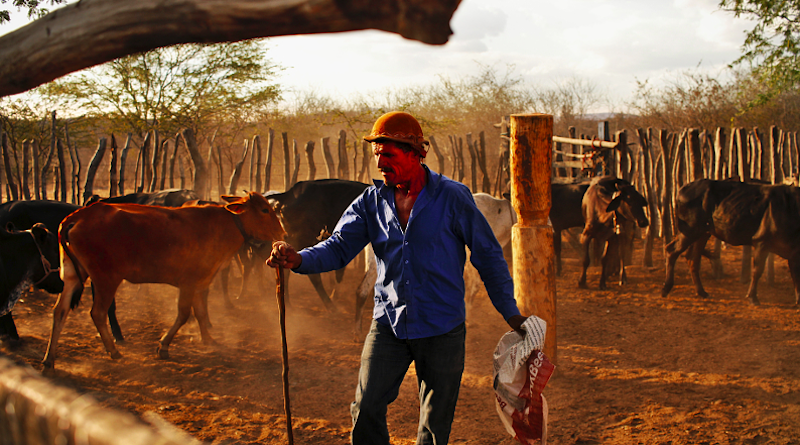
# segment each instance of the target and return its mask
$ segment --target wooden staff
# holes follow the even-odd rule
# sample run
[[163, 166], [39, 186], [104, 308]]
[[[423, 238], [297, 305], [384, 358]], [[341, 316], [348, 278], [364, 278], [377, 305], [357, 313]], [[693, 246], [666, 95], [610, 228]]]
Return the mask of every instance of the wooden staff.
[[288, 352], [285, 325], [285, 295], [284, 276], [283, 267], [276, 267], [276, 293], [279, 310], [279, 318], [282, 341], [282, 362], [283, 366], [282, 373], [283, 386], [284, 408], [286, 419], [288, 442], [289, 445], [293, 445], [292, 422], [291, 417], [288, 372]]

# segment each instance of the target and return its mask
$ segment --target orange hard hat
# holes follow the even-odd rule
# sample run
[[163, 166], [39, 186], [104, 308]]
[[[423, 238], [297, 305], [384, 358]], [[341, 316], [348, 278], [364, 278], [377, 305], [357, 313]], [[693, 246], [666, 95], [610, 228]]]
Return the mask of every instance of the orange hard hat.
[[374, 124], [371, 133], [363, 139], [369, 142], [379, 142], [385, 140], [409, 144], [424, 158], [427, 152], [426, 146], [430, 143], [424, 139], [421, 127], [417, 120], [409, 113], [397, 111], [393, 111], [385, 114], [378, 118]]

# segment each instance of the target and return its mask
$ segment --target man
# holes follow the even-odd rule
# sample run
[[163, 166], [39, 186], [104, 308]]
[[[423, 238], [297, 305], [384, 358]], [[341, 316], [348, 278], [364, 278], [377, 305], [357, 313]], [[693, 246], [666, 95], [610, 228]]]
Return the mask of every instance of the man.
[[466, 329], [463, 274], [467, 247], [472, 251], [471, 261], [480, 273], [494, 306], [512, 328], [518, 331], [526, 318], [521, 316], [513, 296], [513, 284], [501, 248], [467, 187], [432, 171], [422, 163], [428, 144], [416, 119], [406, 112], [389, 112], [376, 121], [370, 135], [364, 138], [371, 143], [383, 181], [378, 180], [350, 205], [327, 240], [299, 252], [284, 242], [276, 242], [266, 264], [291, 268], [295, 272], [307, 274], [340, 269], [350, 262], [368, 243], [372, 243], [378, 268], [372, 326], [364, 344], [356, 396], [351, 408], [353, 427], [351, 438], [353, 445], [390, 444], [386, 416], [388, 404], [395, 400], [410, 364], [414, 361], [420, 393], [420, 416], [417, 444], [446, 444], [449, 438], [464, 365]]

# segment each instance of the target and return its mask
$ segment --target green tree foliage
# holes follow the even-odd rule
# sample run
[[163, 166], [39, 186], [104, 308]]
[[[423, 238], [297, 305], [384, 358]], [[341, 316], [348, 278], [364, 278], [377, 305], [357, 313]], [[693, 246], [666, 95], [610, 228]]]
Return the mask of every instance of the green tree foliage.
[[756, 25], [747, 34], [742, 49], [742, 54], [733, 65], [749, 64], [754, 67], [754, 72], [767, 87], [763, 92], [759, 94], [753, 104], [764, 103], [785, 91], [796, 89], [800, 84], [800, 0], [720, 0], [719, 7], [723, 10], [733, 12], [736, 17], [744, 17], [756, 20]]
[[42, 87], [38, 92], [43, 95], [70, 100], [72, 112], [97, 116], [108, 122], [107, 132], [125, 133], [132, 132], [138, 137], [154, 129], [171, 136], [185, 127], [193, 129], [200, 139], [219, 129], [239, 129], [251, 122], [253, 118], [276, 104], [280, 97], [280, 89], [273, 81], [279, 68], [266, 58], [266, 50], [259, 40], [206, 45], [191, 44], [158, 49], [145, 53], [119, 59], [67, 77]]
[[[43, 1], [39, 0], [9, 0], [0, 0], [0, 5], [5, 5], [9, 3], [13, 6], [17, 8], [17, 11], [27, 9], [27, 16], [29, 19], [38, 18], [48, 13], [50, 11], [42, 6], [43, 5], [48, 4], [53, 5], [66, 3], [66, 0], [47, 0]], [[11, 10], [0, 9], [0, 24], [10, 21]]]

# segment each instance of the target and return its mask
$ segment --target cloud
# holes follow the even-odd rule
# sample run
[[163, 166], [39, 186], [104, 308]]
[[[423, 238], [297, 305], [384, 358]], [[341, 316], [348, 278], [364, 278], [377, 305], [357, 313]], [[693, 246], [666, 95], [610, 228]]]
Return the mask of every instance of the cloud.
[[452, 25], [454, 32], [454, 40], [480, 40], [487, 37], [498, 36], [506, 30], [508, 19], [508, 11], [504, 11], [500, 9], [491, 7], [479, 7], [477, 2], [465, 2], [456, 12], [452, 20]]

